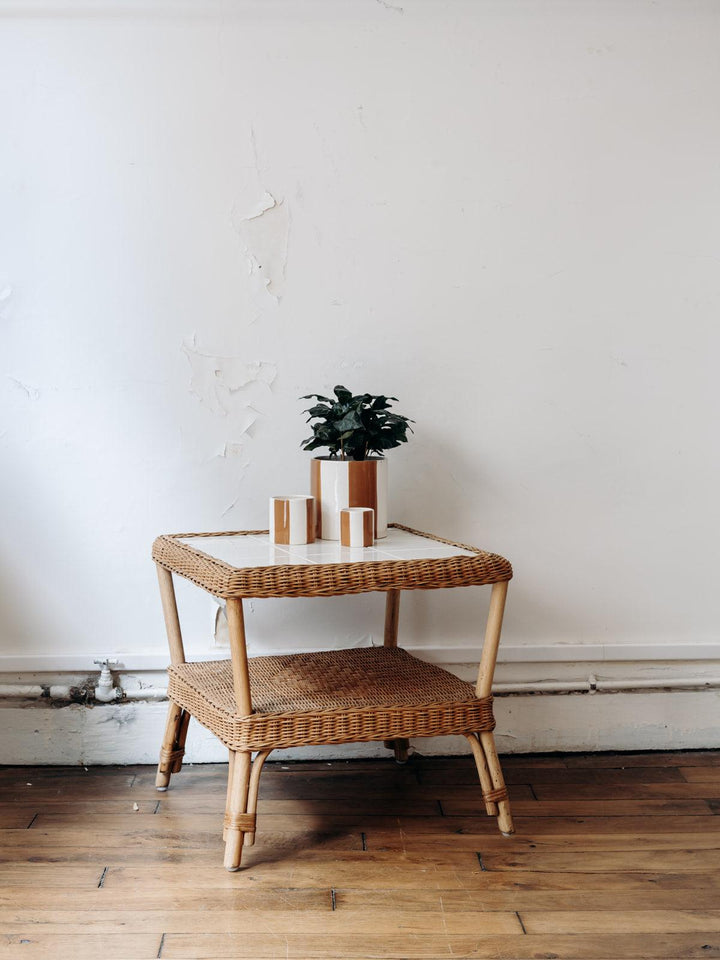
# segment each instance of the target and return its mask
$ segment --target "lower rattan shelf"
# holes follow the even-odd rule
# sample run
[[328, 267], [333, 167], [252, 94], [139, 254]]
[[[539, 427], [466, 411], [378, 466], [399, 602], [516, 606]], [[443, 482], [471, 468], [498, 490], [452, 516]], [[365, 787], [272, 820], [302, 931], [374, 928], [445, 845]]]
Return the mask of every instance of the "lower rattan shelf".
[[469, 733], [494, 729], [492, 698], [476, 698], [473, 685], [396, 647], [376, 647], [281, 656], [256, 657], [248, 660], [254, 712], [248, 716], [237, 716], [231, 660], [174, 664], [169, 669], [169, 697], [215, 734], [232, 751], [256, 751], [297, 746], [332, 744]]

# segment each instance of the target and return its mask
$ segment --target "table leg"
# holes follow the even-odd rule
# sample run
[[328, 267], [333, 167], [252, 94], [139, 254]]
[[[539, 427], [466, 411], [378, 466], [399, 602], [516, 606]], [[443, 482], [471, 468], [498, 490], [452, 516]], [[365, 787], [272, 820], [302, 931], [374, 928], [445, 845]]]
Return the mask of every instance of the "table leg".
[[240, 868], [244, 832], [254, 831], [254, 817], [248, 816], [247, 810], [251, 765], [251, 753], [246, 751], [236, 753], [229, 772], [228, 801], [225, 817], [225, 826], [224, 835], [226, 839], [224, 866], [229, 871], [236, 871]]
[[[259, 782], [264, 762], [272, 751], [269, 749], [257, 753], [253, 762], [251, 772], [247, 808], [247, 813], [254, 818], [256, 817], [257, 809]], [[255, 829], [247, 831], [244, 835], [244, 845], [249, 846], [253, 845], [255, 841]]]
[[[171, 701], [169, 707], [156, 778], [156, 788], [160, 791], [166, 791], [170, 781], [171, 774], [180, 772], [181, 768], [190, 715], [180, 707]], [[173, 582], [172, 573], [160, 564], [156, 564], [163, 611], [172, 664], [185, 663], [183, 643]]]
[[185, 745], [189, 726], [190, 714], [185, 710], [183, 710], [180, 721], [177, 739], [177, 755], [173, 766], [172, 773], [179, 773], [182, 768], [182, 762], [185, 750]]
[[515, 832], [505, 783], [496, 748], [492, 731], [484, 731], [479, 734], [480, 742], [486, 758], [494, 790], [495, 797], [490, 796], [498, 804], [498, 825], [503, 835], [508, 836]]
[[189, 720], [189, 714], [178, 705], [170, 700], [165, 730], [156, 777], [156, 789], [162, 792], [166, 791], [170, 781], [171, 774], [179, 772], [181, 768]]
[[[386, 594], [384, 637], [384, 647], [397, 647], [398, 636], [400, 590], [388, 590]], [[394, 740], [385, 740], [384, 745], [387, 749], [393, 750], [396, 763], [406, 763], [408, 759], [409, 740], [403, 738]]]
[[[473, 751], [480, 776], [487, 810], [490, 804], [497, 804], [498, 825], [503, 835], [511, 835], [514, 830], [506, 788], [494, 740], [492, 730], [485, 730], [478, 733], [480, 753], [473, 744]], [[492, 697], [492, 686], [508, 586], [506, 580], [493, 584], [476, 689], [476, 695], [479, 699]], [[483, 779], [485, 767], [491, 782], [491, 789], [487, 790], [486, 783]]]
[[[492, 792], [494, 788], [484, 751], [476, 733], [469, 733], [465, 735], [471, 746], [475, 762], [479, 777], [484, 798]], [[497, 803], [491, 800], [485, 799], [486, 813], [490, 816], [498, 816], [498, 811]]]
[[[233, 772], [236, 754], [232, 749], [229, 749], [228, 776], [226, 798], [226, 813], [228, 813], [230, 809], [231, 790], [231, 786], [233, 779]], [[224, 823], [223, 828], [223, 841], [227, 841], [227, 828]]]
[[399, 616], [400, 590], [387, 590], [386, 595], [385, 622], [384, 629], [384, 646], [397, 647]]
[[390, 750], [393, 749], [396, 763], [406, 763], [408, 759], [409, 743], [409, 739], [400, 738], [393, 740], [387, 740], [383, 741], [385, 747]]

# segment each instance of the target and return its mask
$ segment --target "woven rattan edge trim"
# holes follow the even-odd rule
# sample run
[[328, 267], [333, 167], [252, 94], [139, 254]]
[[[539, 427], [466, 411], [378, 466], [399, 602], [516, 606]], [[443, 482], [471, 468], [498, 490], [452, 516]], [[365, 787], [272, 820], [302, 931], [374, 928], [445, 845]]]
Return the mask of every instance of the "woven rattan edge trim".
[[171, 539], [196, 538], [207, 538], [231, 536], [261, 536], [269, 534], [269, 529], [262, 530], [225, 531], [203, 532], [191, 532], [168, 534], [163, 536]]
[[480, 555], [484, 555], [499, 556], [495, 554], [492, 554], [477, 547], [418, 530], [414, 528], [398, 523], [394, 522], [387, 525], [390, 527], [410, 533], [414, 535], [471, 552]]
[[[434, 724], [430, 727], [421, 727], [410, 718], [369, 731], [366, 726], [362, 731], [327, 732], [310, 735], [303, 729], [291, 728], [280, 734], [274, 731], [269, 735], [264, 730], [247, 733], [230, 725], [221, 730], [205, 718], [197, 721], [209, 730], [228, 748], [237, 751], [261, 752], [276, 749], [293, 749], [297, 747], [375, 742], [380, 742], [389, 739], [414, 739], [428, 737], [466, 735], [470, 730], [474, 732], [478, 730], [476, 718], [462, 723], [447, 722]], [[481, 727], [489, 732], [495, 728], [493, 724]]]
[[[229, 714], [221, 707], [208, 701], [208, 709], [224, 715], [231, 721], [239, 723], [265, 719], [281, 722], [285, 720], [301, 722], [313, 717], [341, 717], [362, 715], [370, 712], [374, 714], [403, 710], [410, 713], [451, 707], [466, 706], [487, 711], [487, 725], [483, 726], [482, 730], [492, 730], [496, 726], [493, 711], [494, 697], [492, 695], [485, 697], [474, 697], [466, 701], [431, 701], [417, 705], [392, 702], [374, 704], [367, 706], [333, 708], [326, 710], [296, 710], [280, 712], [256, 713], [245, 715]], [[169, 679], [168, 698], [185, 709], [182, 696], [182, 686], [187, 687], [200, 697], [206, 697], [201, 686], [192, 682], [185, 676], [175, 674], [171, 665], [168, 669]], [[193, 715], [202, 723], [203, 719], [197, 710]]]
[[[268, 531], [234, 531], [196, 534], [171, 534], [158, 537], [153, 544], [152, 556], [156, 562], [223, 599], [292, 596], [327, 596], [399, 589], [424, 589], [497, 583], [512, 579], [512, 568], [509, 561], [499, 555], [422, 532], [400, 524], [389, 524], [394, 528], [471, 552], [475, 556], [438, 559], [393, 560], [313, 565], [283, 565], [238, 569], [187, 544], [181, 543], [180, 539], [189, 537], [243, 536], [264, 534]], [[417, 577], [421, 567], [428, 571], [426, 577]]]
[[[478, 704], [488, 704], [492, 711], [492, 697], [488, 697], [484, 700], [440, 700], [414, 707], [408, 704], [388, 703], [374, 704], [370, 707], [350, 707], [346, 709], [322, 710], [292, 710], [285, 713], [252, 713], [245, 717], [226, 714], [229, 720], [239, 723], [246, 721], [251, 722], [255, 719], [276, 721], [291, 720], [301, 723], [315, 717], [330, 718], [362, 716], [367, 713], [377, 714], [390, 712], [423, 713], [433, 710], [442, 710], [448, 707], [466, 707], [478, 710]], [[490, 713], [486, 723], [477, 731], [495, 730], [495, 717]], [[202, 723], [202, 717], [194, 714], [196, 720]], [[214, 707], [220, 713], [224, 712], [218, 707]], [[174, 700], [179, 696], [176, 690]]]
[[[186, 544], [181, 543], [179, 538], [191, 536], [210, 536], [206, 534], [174, 534], [157, 536], [152, 546], [152, 558], [156, 563], [192, 582], [216, 596], [226, 598], [230, 595], [225, 592], [219, 592], [211, 586], [213, 575], [221, 582], [226, 582], [237, 569], [223, 561]], [[212, 534], [212, 536], [218, 536], [223, 534]]]

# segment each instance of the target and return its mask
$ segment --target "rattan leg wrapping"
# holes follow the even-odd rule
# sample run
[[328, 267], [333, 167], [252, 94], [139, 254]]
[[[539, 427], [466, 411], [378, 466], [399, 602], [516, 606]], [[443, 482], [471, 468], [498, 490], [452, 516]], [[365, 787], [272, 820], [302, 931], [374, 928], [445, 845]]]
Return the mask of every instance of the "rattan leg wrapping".
[[487, 792], [483, 791], [483, 798], [486, 802], [493, 803], [497, 803], [508, 800], [508, 792], [506, 788], [502, 788], [500, 789], [494, 789]]
[[160, 764], [174, 774], [179, 771], [178, 763], [180, 763], [184, 754], [184, 749], [176, 749], [168, 750], [163, 747], [160, 754]]
[[238, 830], [244, 833], [247, 831], [254, 832], [256, 827], [256, 816], [249, 814], [232, 814], [226, 813], [224, 820], [224, 828], [227, 830]]

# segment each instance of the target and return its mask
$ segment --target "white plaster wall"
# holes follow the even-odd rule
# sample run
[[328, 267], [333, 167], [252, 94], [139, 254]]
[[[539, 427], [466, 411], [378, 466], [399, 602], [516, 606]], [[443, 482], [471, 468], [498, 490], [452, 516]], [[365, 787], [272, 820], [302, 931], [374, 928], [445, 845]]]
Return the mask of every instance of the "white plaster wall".
[[[0, 641], [7, 657], [163, 653], [165, 645], [149, 550], [158, 532], [264, 527], [268, 495], [307, 489], [301, 394], [343, 383], [356, 390], [394, 393], [417, 423], [411, 444], [390, 454], [393, 518], [504, 553], [516, 566], [504, 633], [508, 644], [691, 644], [718, 641], [717, 377], [720, 234], [720, 5], [713, 0], [628, 0], [622, 3], [549, 0], [267, 0], [263, 2], [0, 2], [0, 314], [2, 487]], [[256, 602], [248, 621], [253, 653], [286, 644], [364, 643], [382, 627], [381, 597], [342, 601]], [[402, 614], [405, 637], [418, 646], [472, 645], [478, 638], [478, 591], [407, 596]], [[190, 650], [211, 649], [215, 606], [191, 588], [180, 590]]]

